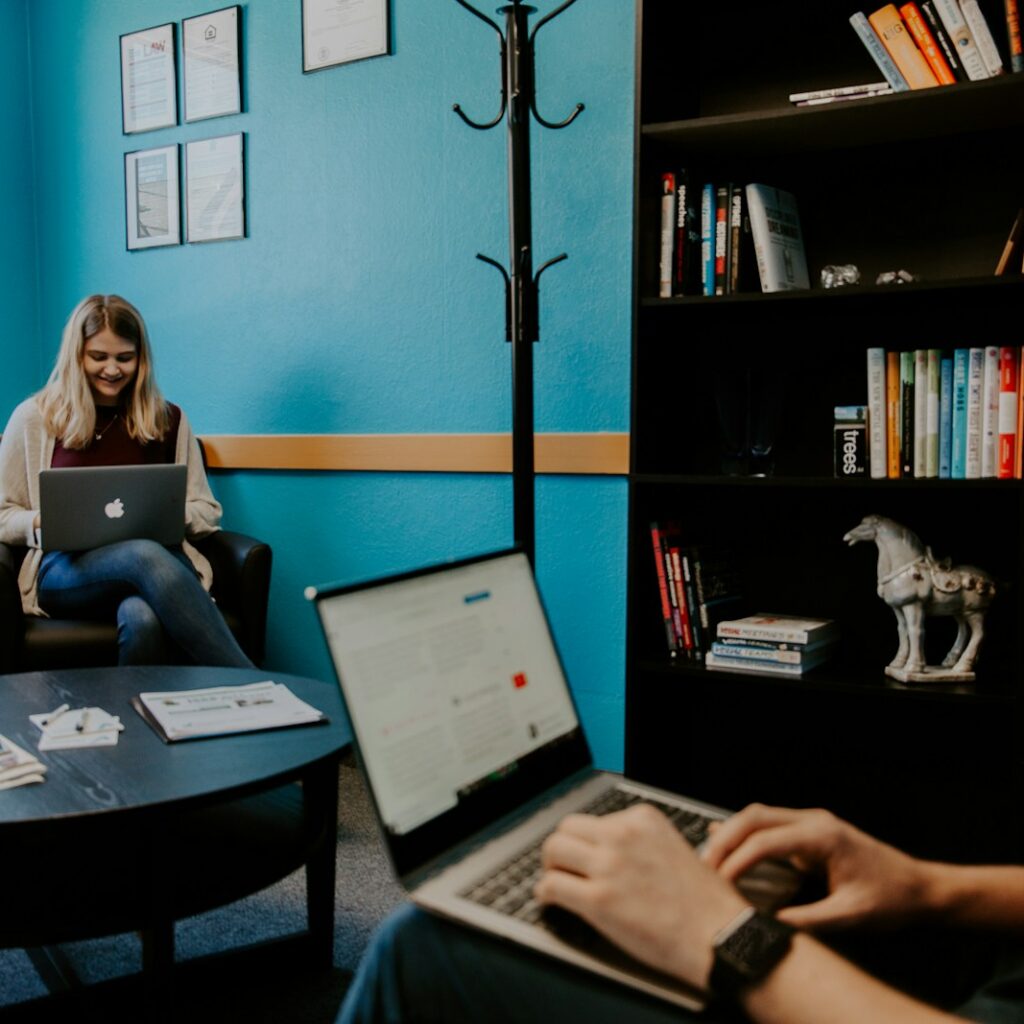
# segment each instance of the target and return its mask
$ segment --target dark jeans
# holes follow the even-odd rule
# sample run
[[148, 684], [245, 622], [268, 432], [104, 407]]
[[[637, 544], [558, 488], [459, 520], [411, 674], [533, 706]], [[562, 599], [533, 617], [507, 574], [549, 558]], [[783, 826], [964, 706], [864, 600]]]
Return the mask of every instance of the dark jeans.
[[159, 664], [180, 660], [181, 655], [196, 664], [233, 667], [254, 667], [244, 654], [210, 596], [206, 593], [185, 553], [180, 549], [169, 549], [150, 540], [129, 540], [78, 553], [51, 552], [44, 555], [39, 572], [38, 587], [40, 608], [57, 618], [116, 619], [118, 626], [119, 664]]
[[[671, 1024], [718, 1024], [738, 1018], [732, 1013], [713, 1007], [699, 1017], [633, 990], [550, 959], [509, 942], [500, 941], [406, 905], [389, 917], [375, 934], [340, 1011], [337, 1024], [397, 1024], [402, 1021], [423, 1024], [525, 1024], [529, 1022], [584, 1021], [588, 1024]], [[983, 1024], [1021, 1024], [1024, 1020], [1024, 949], [1019, 941], [1008, 943], [988, 982], [954, 1013]]]

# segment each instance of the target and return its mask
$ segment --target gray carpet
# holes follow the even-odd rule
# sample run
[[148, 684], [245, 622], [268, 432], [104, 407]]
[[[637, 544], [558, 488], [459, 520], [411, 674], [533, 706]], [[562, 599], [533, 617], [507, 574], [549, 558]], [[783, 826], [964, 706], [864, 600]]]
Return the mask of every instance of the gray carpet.
[[[183, 990], [173, 1016], [188, 1021], [241, 1019], [258, 1024], [265, 1021], [310, 1024], [333, 1021], [347, 984], [377, 923], [403, 899], [387, 865], [362, 777], [350, 758], [340, 768], [334, 971], [298, 974], [293, 968], [283, 977], [263, 970], [219, 997]], [[298, 931], [305, 927], [305, 872], [299, 871], [273, 886], [232, 905], [179, 922], [176, 929], [177, 957], [181, 960]], [[139, 971], [141, 957], [140, 943], [135, 935], [119, 935], [62, 946], [80, 978], [91, 984]], [[0, 950], [0, 1019], [64, 1020], [66, 1009], [20, 1008], [16, 1005], [43, 995], [46, 991], [27, 956], [21, 950]], [[132, 1005], [120, 1006], [104, 1006], [104, 1019], [141, 1019]]]

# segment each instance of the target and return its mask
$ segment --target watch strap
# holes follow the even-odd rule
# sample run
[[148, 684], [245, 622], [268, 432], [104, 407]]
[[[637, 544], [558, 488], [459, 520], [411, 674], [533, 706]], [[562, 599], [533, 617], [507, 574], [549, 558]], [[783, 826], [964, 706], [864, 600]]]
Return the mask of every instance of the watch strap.
[[713, 943], [713, 962], [709, 980], [709, 987], [713, 995], [730, 999], [737, 997], [742, 990], [766, 977], [789, 951], [794, 928], [748, 906], [717, 934]]

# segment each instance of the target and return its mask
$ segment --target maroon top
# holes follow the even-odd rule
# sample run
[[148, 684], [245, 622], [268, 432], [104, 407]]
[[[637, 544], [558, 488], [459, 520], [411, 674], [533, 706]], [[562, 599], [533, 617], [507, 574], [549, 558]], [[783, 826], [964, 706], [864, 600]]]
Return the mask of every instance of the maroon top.
[[167, 403], [170, 414], [170, 425], [163, 439], [145, 444], [129, 437], [119, 406], [96, 406], [96, 439], [84, 449], [69, 450], [64, 448], [59, 439], [55, 444], [50, 468], [125, 465], [161, 464], [174, 463], [181, 410], [175, 404]]

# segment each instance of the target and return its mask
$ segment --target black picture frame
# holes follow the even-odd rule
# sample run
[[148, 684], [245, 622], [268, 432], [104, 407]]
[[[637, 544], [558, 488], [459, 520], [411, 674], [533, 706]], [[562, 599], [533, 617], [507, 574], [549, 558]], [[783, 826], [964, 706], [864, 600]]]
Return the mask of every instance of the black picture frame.
[[[242, 5], [230, 5], [182, 20], [183, 123], [187, 124], [218, 117], [235, 115], [243, 112], [245, 99], [243, 94]], [[203, 34], [208, 40], [210, 32], [216, 33], [219, 42], [222, 34], [230, 58], [228, 73], [220, 76], [217, 91], [229, 93], [218, 103], [210, 101], [196, 112], [196, 100], [193, 95], [190, 108], [190, 83], [195, 84], [199, 70], [194, 61], [201, 59], [190, 44], [190, 36], [193, 29], [199, 29], [206, 22]], [[233, 28], [224, 22], [230, 18], [234, 23]], [[234, 96], [230, 95], [232, 84]]]
[[[119, 36], [122, 134], [131, 135], [176, 126], [178, 122], [177, 77], [177, 42], [176, 23], [170, 22], [123, 34]], [[135, 45], [147, 46], [147, 41], [152, 50], [169, 56], [169, 64], [163, 68], [150, 68], [161, 73], [148, 83], [141, 83], [139, 89], [145, 88], [145, 95], [138, 97], [139, 103], [132, 103], [133, 88], [132, 71], [136, 63], [131, 57]], [[148, 116], [139, 116], [136, 109], [140, 105], [154, 108]], [[143, 54], [142, 59], [157, 61], [154, 56]], [[162, 86], [162, 96], [158, 92]]]
[[[190, 141], [184, 144], [183, 162], [184, 168], [184, 201], [185, 243], [192, 244], [245, 239], [247, 235], [246, 186], [246, 141], [244, 132], [234, 132], [223, 135]], [[214, 153], [214, 144], [226, 142], [237, 140], [237, 150], [232, 146], [225, 146], [222, 153]], [[203, 220], [215, 210], [219, 212], [221, 224], [215, 226]], [[207, 160], [206, 168], [196, 167], [196, 160]], [[225, 212], [237, 212], [237, 216], [227, 217]]]
[[[180, 186], [180, 145], [175, 143], [124, 153], [125, 203], [125, 244], [128, 251], [180, 245], [182, 240]], [[148, 208], [143, 208], [140, 196], [145, 192], [139, 179], [141, 170], [143, 174], [160, 173], [161, 159], [165, 176], [163, 193], [157, 188], [147, 193], [157, 201]], [[150, 178], [149, 185], [157, 185], [161, 178]], [[151, 165], [147, 172], [147, 162]]]

